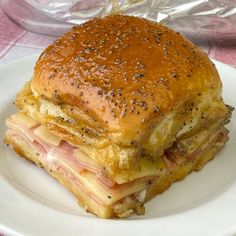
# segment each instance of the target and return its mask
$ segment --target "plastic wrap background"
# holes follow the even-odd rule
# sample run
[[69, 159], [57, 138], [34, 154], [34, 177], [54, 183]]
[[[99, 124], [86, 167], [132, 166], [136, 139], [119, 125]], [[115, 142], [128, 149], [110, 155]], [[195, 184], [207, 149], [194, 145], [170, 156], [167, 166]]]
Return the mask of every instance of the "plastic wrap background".
[[54, 35], [59, 35], [70, 28], [72, 24], [79, 24], [94, 17], [105, 16], [111, 14], [125, 14], [138, 16], [157, 21], [162, 23], [184, 34], [191, 39], [206, 39], [215, 40], [219, 42], [230, 42], [236, 43], [236, 0], [146, 0], [58, 0], [0, 0], [1, 5], [6, 14], [16, 22], [29, 30], [39, 33]]

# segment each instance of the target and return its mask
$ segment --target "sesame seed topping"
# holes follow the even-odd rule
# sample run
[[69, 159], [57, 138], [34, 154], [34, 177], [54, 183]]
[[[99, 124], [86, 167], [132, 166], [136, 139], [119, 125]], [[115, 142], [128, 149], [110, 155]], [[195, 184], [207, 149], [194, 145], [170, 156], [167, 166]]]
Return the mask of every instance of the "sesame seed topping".
[[101, 91], [100, 89], [98, 92], [98, 95], [102, 95], [103, 93], [102, 89]]
[[140, 78], [144, 77], [144, 73], [138, 73], [133, 76], [136, 78]]
[[159, 110], [157, 106], [154, 106], [153, 109], [154, 113], [157, 113]]

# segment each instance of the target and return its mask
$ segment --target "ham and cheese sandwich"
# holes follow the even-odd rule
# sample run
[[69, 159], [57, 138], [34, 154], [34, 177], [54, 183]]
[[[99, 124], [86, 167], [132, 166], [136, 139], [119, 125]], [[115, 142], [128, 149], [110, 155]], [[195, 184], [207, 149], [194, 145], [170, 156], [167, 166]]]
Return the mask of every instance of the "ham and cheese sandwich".
[[230, 120], [232, 108], [225, 105], [221, 97], [222, 86], [216, 67], [201, 50], [179, 34], [157, 23], [135, 17], [115, 15], [102, 18], [97, 18], [75, 27], [58, 39], [43, 52], [36, 63], [32, 80], [27, 83], [17, 95], [16, 104], [19, 111], [6, 120], [7, 129], [4, 141], [11, 145], [18, 154], [42, 167], [76, 196], [80, 205], [86, 210], [104, 218], [119, 217], [124, 218], [133, 213], [144, 214], [144, 203], [165, 190], [174, 182], [183, 178], [193, 170], [198, 170], [207, 162], [213, 158], [224, 145], [228, 138], [228, 132], [224, 125]]

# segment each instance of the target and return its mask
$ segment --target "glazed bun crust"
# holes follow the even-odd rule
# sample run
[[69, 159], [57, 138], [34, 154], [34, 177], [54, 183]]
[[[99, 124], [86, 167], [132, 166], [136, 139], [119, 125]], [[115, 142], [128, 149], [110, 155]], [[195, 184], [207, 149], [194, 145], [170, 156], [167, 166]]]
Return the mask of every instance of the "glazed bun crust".
[[58, 39], [43, 52], [37, 62], [31, 86], [34, 96], [43, 98], [57, 104], [66, 104], [76, 107], [86, 114], [101, 126], [106, 128], [107, 132], [122, 133], [122, 140], [129, 140], [133, 139], [137, 141], [147, 135], [149, 128], [160, 120], [175, 107], [187, 101], [193, 100], [200, 94], [210, 93], [216, 98], [220, 96], [221, 90], [221, 83], [215, 66], [201, 50], [179, 34], [167, 28], [160, 24], [135, 17], [115, 15], [101, 19], [97, 18], [75, 27]]

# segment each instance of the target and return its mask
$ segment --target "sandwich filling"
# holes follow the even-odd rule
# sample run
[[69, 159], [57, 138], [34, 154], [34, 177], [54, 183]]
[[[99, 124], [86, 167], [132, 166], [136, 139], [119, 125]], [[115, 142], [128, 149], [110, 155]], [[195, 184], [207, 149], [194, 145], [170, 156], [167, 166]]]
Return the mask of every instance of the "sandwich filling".
[[[119, 184], [109, 179], [102, 167], [81, 150], [62, 139], [51, 132], [44, 126], [24, 113], [18, 113], [11, 116], [6, 122], [8, 129], [6, 133], [6, 140], [19, 140], [22, 142], [35, 153], [36, 160], [34, 162], [43, 167], [52, 173], [59, 173], [77, 189], [77, 191], [83, 192], [87, 202], [84, 207], [89, 210], [89, 201], [96, 205], [97, 212], [104, 217], [109, 217], [113, 215], [120, 217], [126, 217], [133, 212], [140, 214], [144, 213], [143, 203], [154, 195], [152, 192], [152, 186], [156, 186], [164, 177], [173, 174], [176, 168], [186, 165], [186, 167], [194, 163], [198, 162], [199, 157], [211, 150], [217, 151], [222, 148], [228, 137], [228, 133], [224, 126], [213, 124], [209, 129], [182, 140], [170, 148], [166, 150], [160, 161], [162, 168], [162, 175], [151, 175], [135, 179], [126, 183]], [[162, 191], [161, 183], [158, 191]], [[199, 162], [198, 166], [202, 166]]]
[[[96, 129], [91, 126], [89, 121], [84, 118], [81, 110], [75, 107], [68, 106], [65, 104], [55, 104], [38, 95], [32, 89], [29, 81], [17, 95], [16, 104], [20, 110], [31, 117], [35, 117], [38, 123], [42, 124], [54, 134], [61, 139], [55, 138], [57, 143], [62, 139], [75, 148], [74, 155], [79, 155], [80, 159], [86, 156], [86, 160], [102, 173], [104, 173], [109, 181], [121, 184], [129, 182], [136, 179], [148, 176], [158, 176], [163, 175], [163, 171], [167, 160], [163, 157], [167, 151], [177, 144], [178, 148], [184, 151], [184, 155], [189, 155], [190, 149], [199, 147], [202, 143], [207, 141], [209, 136], [229, 121], [231, 113], [230, 109], [226, 107], [221, 98], [218, 98], [216, 91], [209, 93], [199, 95], [195, 98], [176, 107], [155, 124], [150, 125], [150, 134], [146, 134], [148, 130], [142, 130], [143, 137], [141, 141], [137, 143], [131, 140], [129, 145], [123, 145], [113, 137], [117, 134], [103, 130], [91, 131]], [[99, 136], [94, 137], [94, 133], [99, 133]], [[80, 118], [76, 117], [79, 112]], [[184, 140], [188, 140], [187, 144]], [[133, 146], [132, 142], [136, 143]]]

